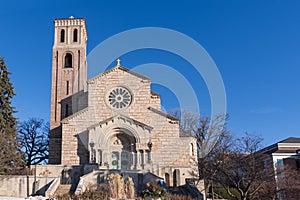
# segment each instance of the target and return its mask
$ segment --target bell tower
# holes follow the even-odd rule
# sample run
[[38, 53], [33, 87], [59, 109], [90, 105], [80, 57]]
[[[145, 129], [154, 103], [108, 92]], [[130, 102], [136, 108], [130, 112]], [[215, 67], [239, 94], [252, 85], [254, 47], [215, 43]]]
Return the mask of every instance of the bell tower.
[[79, 99], [86, 91], [87, 72], [86, 53], [87, 32], [84, 18], [74, 18], [72, 15], [70, 18], [58, 19], [54, 19], [54, 43], [52, 53], [52, 75], [51, 108], [50, 119], [49, 164], [61, 164], [61, 120], [79, 110], [82, 105], [78, 105]]

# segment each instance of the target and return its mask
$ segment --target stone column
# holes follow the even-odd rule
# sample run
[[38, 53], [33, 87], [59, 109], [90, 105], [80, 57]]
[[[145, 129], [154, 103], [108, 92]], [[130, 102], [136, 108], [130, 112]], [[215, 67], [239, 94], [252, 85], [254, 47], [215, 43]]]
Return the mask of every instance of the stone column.
[[146, 167], [146, 169], [150, 171], [154, 171], [150, 168], [152, 168], [152, 164], [151, 151], [150, 150], [146, 150], [145, 153], [146, 154], [145, 157], [146, 161], [145, 159]]
[[136, 157], [136, 167], [137, 169], [141, 169], [141, 163], [140, 150], [137, 150]]
[[100, 149], [98, 149], [98, 153], [97, 158], [98, 163], [101, 167], [103, 164], [103, 159], [102, 150]]
[[93, 154], [94, 152], [94, 164], [98, 162], [98, 152], [95, 148]]
[[131, 167], [130, 168], [134, 170], [135, 169], [136, 169], [137, 162], [136, 159], [136, 154], [133, 150], [131, 153], [132, 160], [131, 163]]
[[140, 150], [141, 160], [141, 166], [144, 171], [145, 167], [145, 159], [144, 154], [145, 156], [144, 151], [145, 150]]
[[102, 157], [103, 155], [102, 160], [104, 166], [104, 163], [108, 163], [106, 164], [110, 165], [109, 161], [110, 163], [110, 160], [108, 158], [108, 150], [104, 149], [103, 148]]

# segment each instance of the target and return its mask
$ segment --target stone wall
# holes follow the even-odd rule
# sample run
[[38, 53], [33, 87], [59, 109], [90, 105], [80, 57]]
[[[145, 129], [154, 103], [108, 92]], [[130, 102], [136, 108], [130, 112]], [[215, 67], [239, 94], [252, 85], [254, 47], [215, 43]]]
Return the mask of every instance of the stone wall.
[[[170, 166], [174, 167], [189, 167], [190, 153], [190, 144], [194, 138], [183, 138], [179, 137], [179, 121], [168, 116], [159, 110], [154, 113], [152, 109], [160, 108], [160, 96], [150, 90], [151, 80], [147, 78], [129, 71], [121, 66], [117, 66], [89, 80], [88, 107], [63, 120], [62, 131], [62, 164], [87, 164], [89, 161], [89, 127], [120, 114], [134, 120], [153, 128], [150, 135], [146, 138], [141, 131], [136, 131], [140, 138], [144, 138], [137, 147], [143, 151], [147, 150], [147, 144], [150, 140], [153, 144], [152, 151], [152, 163], [162, 168]], [[117, 86], [121, 86], [127, 88], [132, 94], [132, 100], [131, 105], [124, 109], [113, 109], [109, 104], [107, 100], [107, 94], [110, 89]], [[96, 134], [106, 134], [104, 129], [99, 132], [100, 128]], [[128, 128], [119, 123], [120, 128]], [[107, 121], [105, 126], [111, 121]], [[152, 105], [154, 108], [149, 109]]]
[[[49, 186], [51, 183], [56, 177], [52, 176], [42, 177], [38, 176], [35, 178], [34, 176], [30, 176], [22, 175], [24, 176], [11, 175], [13, 176], [4, 177], [0, 177], [0, 196], [17, 197], [22, 197], [22, 198], [30, 196], [34, 194], [35, 192], [40, 195], [44, 195], [46, 190]], [[36, 186], [34, 191], [34, 185], [35, 179], [36, 181]]]

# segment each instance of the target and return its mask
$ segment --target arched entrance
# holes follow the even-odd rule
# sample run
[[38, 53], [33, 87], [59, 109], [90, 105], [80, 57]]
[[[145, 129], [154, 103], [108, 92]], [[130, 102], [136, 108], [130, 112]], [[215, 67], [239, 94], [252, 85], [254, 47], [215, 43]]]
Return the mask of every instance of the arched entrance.
[[108, 126], [112, 126], [107, 128], [107, 123], [101, 127], [91, 128], [89, 131], [89, 136], [88, 140], [89, 148], [89, 163], [93, 163], [110, 169], [123, 170], [136, 170], [145, 169], [145, 167], [149, 167], [151, 162], [151, 156], [148, 147], [144, 145], [146, 148], [141, 148], [140, 140], [139, 135], [135, 129], [129, 126], [123, 124], [124, 122], [122, 117], [111, 120]]
[[111, 136], [108, 143], [109, 143], [109, 155], [110, 153], [109, 165], [111, 169], [115, 169], [128, 170], [132, 168], [134, 164], [133, 155], [136, 151], [135, 144], [136, 146], [136, 141], [134, 137], [121, 131]]

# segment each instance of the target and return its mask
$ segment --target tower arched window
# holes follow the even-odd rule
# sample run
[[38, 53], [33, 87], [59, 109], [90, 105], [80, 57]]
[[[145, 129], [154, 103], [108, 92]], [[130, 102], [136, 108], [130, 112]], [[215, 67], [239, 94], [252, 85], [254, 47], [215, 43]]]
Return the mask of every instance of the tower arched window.
[[68, 53], [65, 55], [65, 60], [64, 67], [67, 68], [72, 68], [72, 54]]
[[77, 42], [78, 40], [78, 30], [76, 29], [74, 29], [73, 34], [73, 42]]
[[65, 31], [63, 28], [61, 31], [60, 38], [60, 42], [65, 42]]

